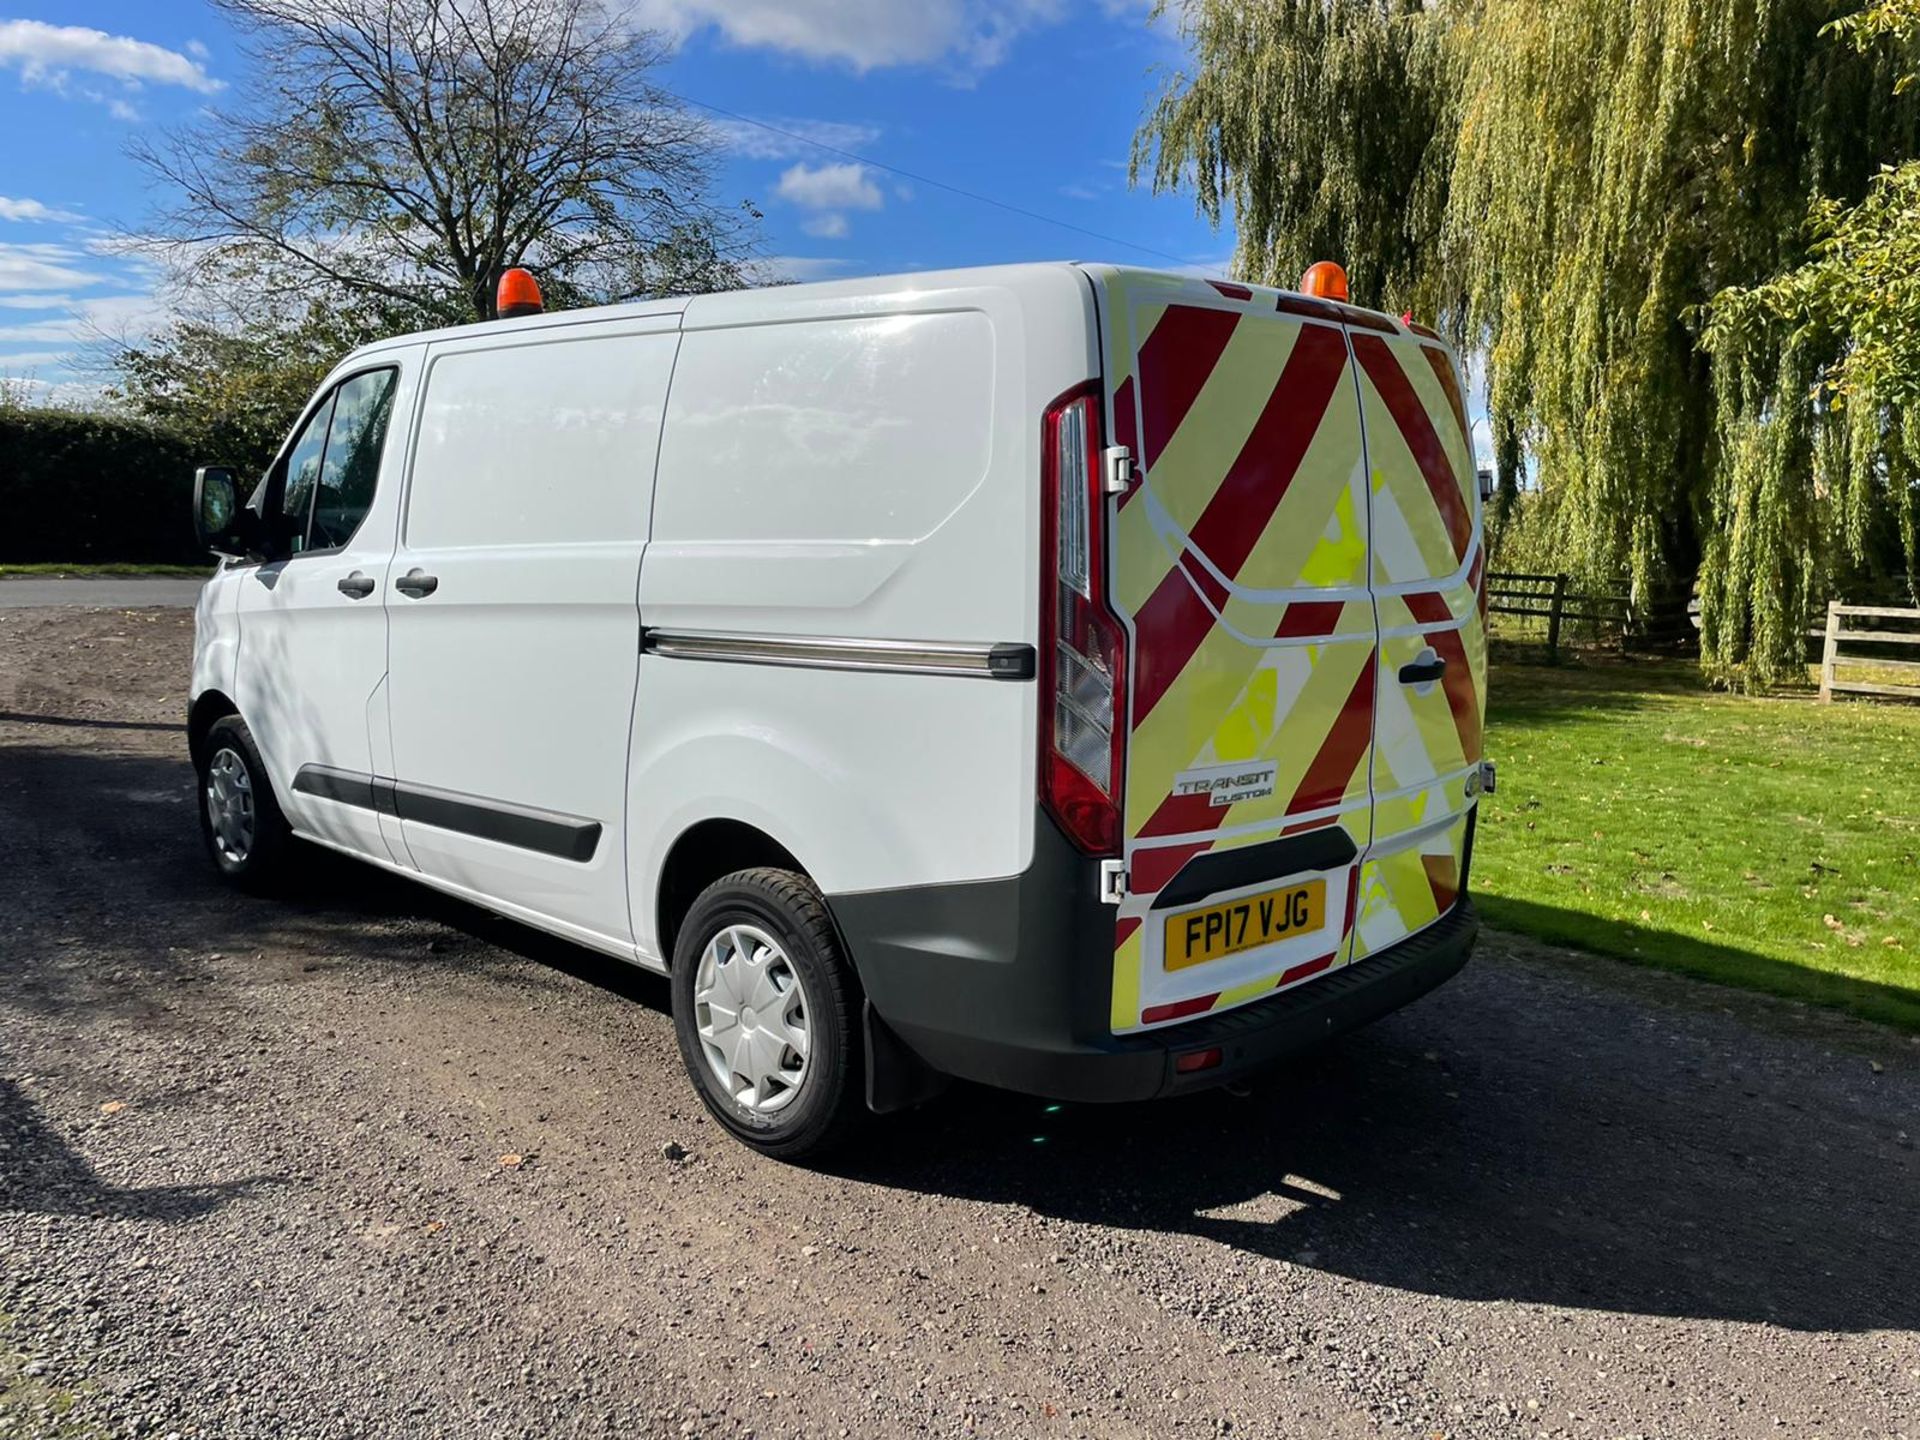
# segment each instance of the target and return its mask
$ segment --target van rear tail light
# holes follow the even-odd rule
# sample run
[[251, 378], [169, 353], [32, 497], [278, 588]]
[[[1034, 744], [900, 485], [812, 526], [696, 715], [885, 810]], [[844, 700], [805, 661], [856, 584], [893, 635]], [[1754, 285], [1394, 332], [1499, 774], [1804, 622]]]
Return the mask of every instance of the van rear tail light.
[[1042, 545], [1042, 683], [1051, 682], [1051, 692], [1042, 696], [1042, 746], [1040, 776], [1043, 803], [1081, 851], [1114, 857], [1120, 850], [1119, 794], [1124, 762], [1125, 633], [1108, 605], [1105, 580], [1104, 487], [1100, 464], [1100, 394], [1095, 384], [1068, 393], [1047, 409], [1043, 424]]

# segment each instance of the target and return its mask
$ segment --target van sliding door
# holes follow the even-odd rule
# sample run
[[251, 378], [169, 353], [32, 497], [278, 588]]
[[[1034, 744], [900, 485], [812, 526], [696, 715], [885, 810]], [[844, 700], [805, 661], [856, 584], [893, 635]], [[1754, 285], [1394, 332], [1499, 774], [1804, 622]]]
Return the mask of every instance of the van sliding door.
[[677, 342], [677, 314], [578, 329], [489, 327], [435, 348], [430, 357], [401, 536], [388, 589], [393, 793], [406, 849], [419, 870], [604, 949], [632, 955], [624, 840], [627, 761], [639, 657], [638, 585], [663, 408]]

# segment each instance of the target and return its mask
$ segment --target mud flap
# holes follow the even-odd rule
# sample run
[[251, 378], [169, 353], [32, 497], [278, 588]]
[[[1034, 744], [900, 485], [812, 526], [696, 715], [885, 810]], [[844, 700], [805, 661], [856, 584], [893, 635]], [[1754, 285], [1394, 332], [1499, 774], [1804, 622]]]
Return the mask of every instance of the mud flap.
[[950, 1078], [932, 1069], [892, 1030], [875, 1010], [870, 999], [863, 1002], [866, 1094], [868, 1109], [877, 1114], [891, 1113], [921, 1105], [945, 1092], [952, 1085]]

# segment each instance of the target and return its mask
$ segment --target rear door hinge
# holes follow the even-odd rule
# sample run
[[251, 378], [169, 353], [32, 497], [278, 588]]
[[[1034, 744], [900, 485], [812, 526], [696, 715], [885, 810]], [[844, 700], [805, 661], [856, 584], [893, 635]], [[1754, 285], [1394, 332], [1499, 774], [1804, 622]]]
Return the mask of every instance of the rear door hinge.
[[1100, 898], [1103, 904], [1119, 906], [1125, 898], [1128, 877], [1122, 860], [1111, 859], [1102, 861], [1100, 865]]
[[1109, 494], [1125, 494], [1135, 479], [1132, 451], [1127, 445], [1114, 445], [1106, 448], [1104, 452], [1105, 471], [1105, 491]]

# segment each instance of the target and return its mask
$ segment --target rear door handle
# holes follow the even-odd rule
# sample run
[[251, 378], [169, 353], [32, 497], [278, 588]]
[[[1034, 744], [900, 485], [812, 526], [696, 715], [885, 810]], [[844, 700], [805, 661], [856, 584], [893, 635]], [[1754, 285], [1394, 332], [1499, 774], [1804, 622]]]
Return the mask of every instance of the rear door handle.
[[1446, 670], [1446, 660], [1429, 652], [1424, 653], [1422, 657], [1401, 667], [1397, 675], [1402, 684], [1411, 685], [1426, 684], [1441, 680]]
[[419, 599], [432, 594], [437, 589], [438, 581], [437, 577], [425, 573], [417, 567], [395, 580], [395, 588], [410, 598]]
[[372, 593], [376, 587], [376, 582], [362, 572], [356, 570], [336, 583], [340, 592], [355, 600], [365, 598]]

